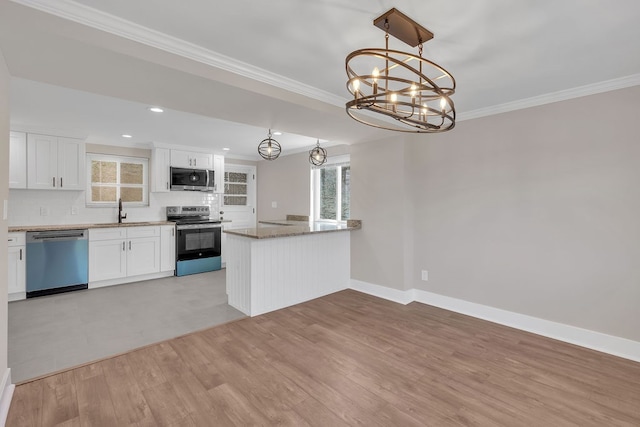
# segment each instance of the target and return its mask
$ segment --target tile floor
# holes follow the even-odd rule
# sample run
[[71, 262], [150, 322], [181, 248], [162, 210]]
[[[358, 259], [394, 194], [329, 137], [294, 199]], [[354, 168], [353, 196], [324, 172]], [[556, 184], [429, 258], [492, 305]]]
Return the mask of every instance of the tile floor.
[[14, 383], [115, 354], [243, 317], [242, 313], [227, 304], [225, 270], [181, 277], [172, 277], [42, 297], [9, 303], [8, 336], [8, 361]]

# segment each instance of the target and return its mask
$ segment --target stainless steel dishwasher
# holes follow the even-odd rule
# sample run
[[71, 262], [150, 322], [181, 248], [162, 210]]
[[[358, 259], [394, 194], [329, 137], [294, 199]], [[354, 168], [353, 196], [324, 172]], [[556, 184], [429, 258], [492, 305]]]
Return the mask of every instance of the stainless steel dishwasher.
[[31, 232], [26, 232], [26, 294], [28, 298], [83, 289], [88, 289], [88, 231], [81, 229], [72, 230], [58, 230]]

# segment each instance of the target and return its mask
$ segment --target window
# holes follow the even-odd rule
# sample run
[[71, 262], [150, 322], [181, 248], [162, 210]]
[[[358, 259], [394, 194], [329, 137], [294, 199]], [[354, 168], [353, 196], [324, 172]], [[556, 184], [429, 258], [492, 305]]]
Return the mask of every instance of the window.
[[123, 203], [131, 205], [148, 205], [148, 159], [97, 154], [88, 154], [87, 161], [89, 174], [88, 179], [87, 206], [97, 206], [101, 207], [116, 206], [120, 197]]
[[248, 200], [248, 180], [249, 174], [241, 172], [225, 172], [224, 177], [224, 199], [223, 204], [227, 206], [247, 206]]
[[338, 156], [322, 166], [312, 170], [312, 187], [311, 196], [312, 216], [315, 220], [337, 222], [345, 221], [350, 218], [350, 171], [349, 156]]

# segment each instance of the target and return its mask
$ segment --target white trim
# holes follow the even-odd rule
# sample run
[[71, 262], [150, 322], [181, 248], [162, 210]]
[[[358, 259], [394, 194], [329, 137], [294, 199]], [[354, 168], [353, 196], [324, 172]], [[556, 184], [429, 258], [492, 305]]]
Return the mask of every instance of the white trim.
[[[348, 99], [303, 83], [274, 73], [207, 49], [200, 46], [70, 0], [10, 0], [17, 3], [84, 25], [186, 58], [289, 91], [332, 105], [343, 108]], [[497, 105], [458, 114], [456, 121], [463, 121], [532, 107], [633, 86], [640, 85], [640, 73], [628, 76], [614, 79]]]
[[405, 305], [413, 302], [415, 298], [413, 290], [399, 290], [358, 280], [351, 279], [349, 288], [358, 291], [381, 298]]
[[552, 103], [596, 94], [625, 88], [640, 85], [640, 74], [636, 74], [628, 76], [605, 81], [556, 92], [550, 93], [506, 103], [487, 107], [459, 114], [456, 121], [462, 121], [509, 112]]
[[11, 0], [14, 2], [84, 25], [94, 28], [186, 58], [227, 71], [326, 103], [343, 108], [347, 99], [280, 75], [207, 49], [200, 46], [101, 11], [78, 3], [71, 0]]
[[0, 384], [1, 395], [0, 396], [0, 426], [4, 426], [7, 418], [15, 386], [11, 381], [11, 372], [10, 368], [7, 368], [3, 376], [2, 381]]
[[352, 279], [350, 288], [371, 295], [399, 303], [406, 304], [415, 301], [511, 327], [609, 354], [635, 361], [640, 362], [640, 342], [568, 325], [471, 302], [425, 291], [416, 289], [402, 291]]

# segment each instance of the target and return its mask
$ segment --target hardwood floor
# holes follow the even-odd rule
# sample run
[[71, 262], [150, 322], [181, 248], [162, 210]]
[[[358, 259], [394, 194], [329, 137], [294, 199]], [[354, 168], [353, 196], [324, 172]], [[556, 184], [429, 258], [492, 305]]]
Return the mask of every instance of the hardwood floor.
[[560, 426], [640, 426], [640, 364], [418, 303], [404, 306], [351, 291], [345, 291], [258, 317], [241, 320], [142, 348], [122, 355], [17, 386], [6, 426], [236, 426], [261, 425], [324, 426], [445, 426], [449, 425]]

